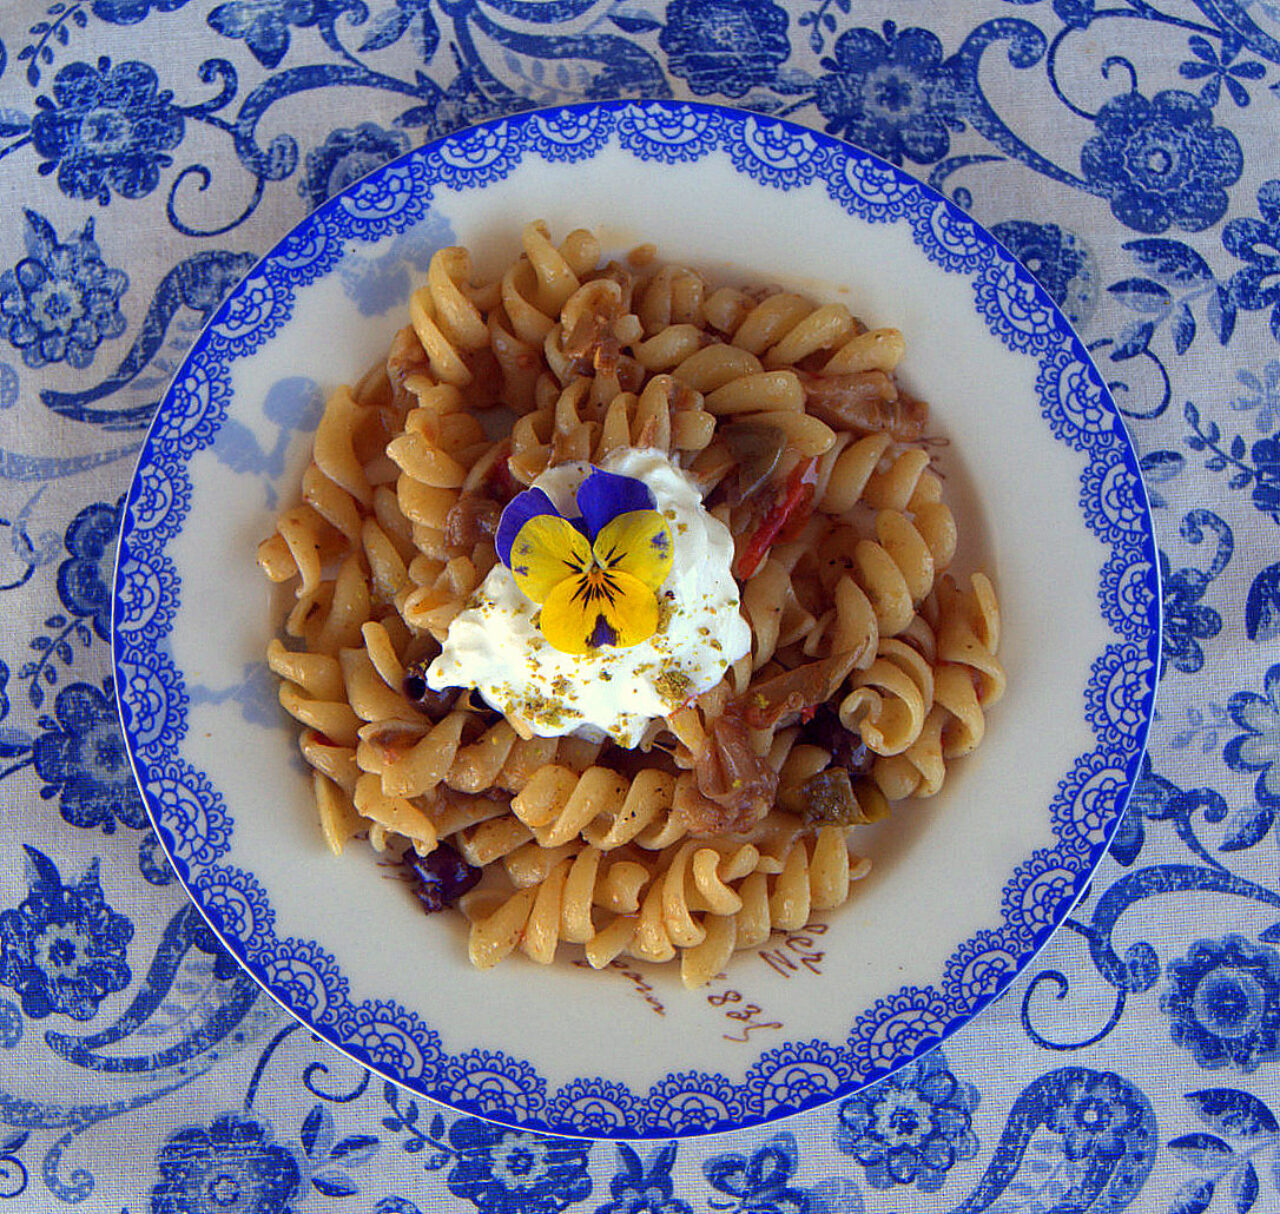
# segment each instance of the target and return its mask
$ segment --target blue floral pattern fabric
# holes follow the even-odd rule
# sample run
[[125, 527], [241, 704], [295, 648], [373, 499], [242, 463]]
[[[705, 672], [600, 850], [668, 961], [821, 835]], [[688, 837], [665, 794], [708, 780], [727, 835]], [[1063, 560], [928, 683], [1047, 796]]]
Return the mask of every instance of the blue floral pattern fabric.
[[[886, 1214], [890, 1211], [1262, 1212], [1280, 1203], [1280, 895], [1275, 888], [1280, 792], [1280, 188], [1273, 135], [1280, 110], [1280, 8], [1257, 0], [953, 0], [911, 8], [882, 0], [19, 0], [0, 12], [0, 394], [0, 799], [0, 1209], [118, 1209], [134, 1214], [481, 1211], [485, 1214]], [[617, 1093], [587, 1084], [573, 1095], [581, 1140], [492, 1124], [412, 1098], [313, 1040], [257, 990], [182, 897], [148, 821], [124, 751], [109, 655], [115, 555], [132, 458], [181, 354], [238, 278], [306, 213], [422, 140], [534, 107], [633, 96], [727, 103], [850, 140], [927, 181], [995, 233], [1074, 323], [1110, 385], [1138, 450], [1156, 521], [1163, 600], [1159, 712], [1133, 796], [1088, 894], [1022, 979], [966, 1028], [885, 1080], [774, 1127], [681, 1141], [593, 1142], [619, 1112]], [[261, 960], [317, 1018], [343, 994], [335, 961], [317, 949]], [[345, 1025], [350, 1042], [425, 1067], [423, 1026], [388, 1007]], [[210, 903], [239, 928], [271, 915], [253, 875], [214, 862], [204, 873]], [[391, 277], [422, 267], [408, 247], [398, 262], [353, 265], [344, 287], [361, 308], [377, 310]], [[823, 1060], [784, 1058], [774, 1085], [790, 1092], [830, 1090]], [[226, 839], [216, 808], [197, 787], [181, 791], [210, 851]], [[1119, 648], [1098, 670], [1090, 717], [1108, 714], [1107, 676], [1130, 658]], [[246, 433], [235, 458], [265, 468], [285, 458]], [[999, 980], [996, 940], [957, 984]], [[286, 431], [311, 405], [271, 402]], [[121, 570], [120, 595], [134, 604], [148, 583]]]

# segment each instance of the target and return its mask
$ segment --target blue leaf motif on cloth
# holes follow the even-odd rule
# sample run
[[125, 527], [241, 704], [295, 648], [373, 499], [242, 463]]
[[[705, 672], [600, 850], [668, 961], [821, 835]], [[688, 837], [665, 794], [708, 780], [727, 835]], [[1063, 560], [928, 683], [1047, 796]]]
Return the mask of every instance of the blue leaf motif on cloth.
[[74, 683], [60, 690], [53, 705], [56, 723], [47, 719], [49, 727], [34, 740], [33, 755], [35, 770], [45, 784], [40, 793], [46, 798], [58, 795], [61, 815], [70, 824], [85, 828], [101, 827], [105, 834], [113, 834], [117, 821], [136, 830], [144, 828], [148, 820], [128, 763], [117, 714], [112, 680], [105, 681], [103, 690], [86, 683]]
[[1196, 673], [1204, 665], [1204, 653], [1199, 641], [1217, 637], [1223, 628], [1220, 614], [1200, 601], [1213, 580], [1203, 571], [1192, 568], [1183, 568], [1172, 573], [1168, 556], [1162, 550], [1159, 555], [1160, 577], [1163, 593], [1164, 629], [1162, 659], [1162, 676], [1167, 663], [1183, 673]]
[[791, 51], [787, 35], [788, 14], [771, 0], [672, 0], [666, 11], [666, 23], [659, 37], [659, 45], [668, 55], [670, 72], [687, 81], [692, 92], [701, 95], [716, 93], [738, 98], [757, 85], [769, 85]]
[[63, 361], [79, 369], [89, 366], [101, 342], [122, 335], [127, 325], [118, 303], [130, 284], [125, 272], [107, 267], [95, 240], [92, 217], [78, 234], [63, 244], [49, 221], [37, 212], [25, 210], [27, 256], [0, 276], [0, 332], [20, 352], [24, 363], [32, 369]]
[[913, 1184], [922, 1192], [936, 1192], [945, 1182], [946, 1174], [956, 1162], [976, 1157], [980, 1143], [971, 1128], [971, 1115], [981, 1097], [974, 1085], [956, 1079], [941, 1048], [934, 1051], [841, 1104], [835, 1142], [841, 1151], [854, 1157], [863, 1166], [868, 1183], [878, 1190]]
[[848, 139], [898, 165], [905, 159], [922, 164], [932, 163], [946, 155], [950, 145], [949, 128], [958, 129], [951, 78], [942, 64], [942, 45], [932, 32], [917, 27], [899, 31], [893, 22], [885, 22], [882, 35], [865, 28], [845, 31], [835, 42], [832, 56], [822, 59], [825, 74], [817, 81], [816, 104], [826, 120], [826, 131]]
[[83, 1022], [93, 1018], [103, 998], [128, 986], [132, 974], [125, 955], [134, 931], [133, 923], [106, 904], [98, 875], [98, 860], [95, 856], [76, 885], [64, 885], [59, 871], [46, 855], [26, 844], [28, 896], [18, 907], [0, 913], [0, 983], [13, 989], [21, 998], [23, 1012], [31, 1019], [42, 1019], [55, 1012]]
[[78, 617], [91, 619], [94, 630], [100, 639], [108, 641], [111, 618], [111, 595], [116, 541], [122, 505], [122, 500], [114, 506], [96, 502], [81, 510], [67, 528], [64, 543], [70, 557], [59, 566], [57, 581], [59, 597], [67, 611]]
[[173, 164], [168, 152], [182, 141], [186, 125], [182, 112], [173, 105], [171, 90], [158, 90], [158, 76], [148, 64], [132, 60], [114, 67], [105, 56], [94, 65], [79, 61], [60, 70], [53, 81], [53, 98], [38, 96], [31, 128], [33, 147], [44, 158], [38, 169], [42, 175], [57, 171], [57, 185], [69, 197], [109, 203], [112, 191], [125, 199], [139, 199], [157, 187], [160, 169]]
[[174, 12], [185, 6], [189, 0], [92, 0], [91, 9], [94, 15], [110, 24], [121, 25], [131, 25], [139, 23], [148, 17], [151, 12]]
[[655, 1149], [646, 1162], [642, 1163], [634, 1148], [620, 1142], [617, 1146], [619, 1169], [610, 1183], [611, 1201], [597, 1208], [595, 1214], [693, 1214], [689, 1203], [673, 1196], [672, 1168], [678, 1151], [677, 1143], [667, 1143]]
[[1197, 940], [1185, 958], [1171, 961], [1166, 970], [1171, 986], [1160, 998], [1160, 1009], [1171, 1018], [1170, 1034], [1175, 1044], [1190, 1051], [1198, 1064], [1208, 1070], [1232, 1065], [1249, 1074], [1263, 1062], [1280, 1058], [1280, 955], [1273, 949], [1255, 944], [1235, 933], [1220, 940]]
[[362, 0], [229, 0], [210, 11], [207, 24], [220, 34], [230, 39], [243, 39], [249, 50], [260, 63], [269, 68], [277, 67], [290, 47], [290, 27], [299, 28], [312, 27], [326, 18], [331, 20], [344, 12], [351, 12], [354, 24], [363, 21], [368, 13]]
[[299, 1164], [292, 1152], [275, 1142], [270, 1124], [234, 1111], [215, 1118], [208, 1126], [192, 1125], [169, 1135], [155, 1158], [160, 1180], [151, 1190], [151, 1214], [226, 1214], [227, 1210], [252, 1214], [292, 1214], [301, 1179]]
[[1264, 695], [1243, 691], [1233, 694], [1227, 704], [1232, 721], [1246, 732], [1231, 739], [1224, 750], [1224, 760], [1233, 771], [1259, 772], [1255, 787], [1255, 796], [1260, 804], [1280, 808], [1280, 663], [1270, 667], [1265, 676]]
[[1233, 273], [1228, 285], [1233, 301], [1247, 310], [1259, 310], [1271, 307], [1270, 324], [1272, 335], [1280, 341], [1280, 180], [1269, 180], [1258, 189], [1257, 201], [1261, 218], [1241, 217], [1230, 220], [1223, 228], [1222, 242], [1225, 249], [1237, 259], [1250, 263]]
[[454, 1195], [473, 1204], [481, 1214], [554, 1214], [587, 1197], [593, 1188], [588, 1166], [591, 1143], [520, 1131], [472, 1118], [461, 1118], [449, 1128], [449, 1141], [455, 1152], [455, 1162], [447, 1177], [448, 1188]]
[[[808, 1214], [809, 1193], [788, 1184], [797, 1168], [798, 1157], [795, 1137], [787, 1132], [774, 1137], [748, 1157], [738, 1153], [729, 1153], [711, 1157], [704, 1162], [703, 1171], [709, 1183], [718, 1191], [737, 1199], [737, 1206], [729, 1207], [743, 1214]], [[718, 1202], [712, 1202], [713, 1208], [727, 1208]]]
[[1096, 118], [1097, 133], [1086, 142], [1081, 152], [1081, 170], [1090, 187], [1110, 201], [1112, 213], [1121, 222], [1143, 233], [1160, 234], [1172, 226], [1188, 231], [1200, 231], [1220, 219], [1229, 204], [1226, 188], [1239, 180], [1244, 162], [1240, 144], [1232, 131], [1214, 126], [1211, 108], [1194, 94], [1170, 89], [1148, 99], [1136, 91], [1116, 96], [1102, 106]]
[[402, 132], [385, 130], [371, 122], [365, 122], [354, 128], [338, 128], [331, 132], [320, 147], [307, 154], [304, 165], [304, 176], [298, 185], [298, 192], [313, 209], [381, 165], [408, 150], [409, 140]]
[[1054, 223], [1042, 223], [1016, 219], [1004, 221], [993, 226], [991, 231], [1037, 279], [1072, 323], [1079, 325], [1092, 313], [1096, 296], [1096, 262], [1088, 247], [1080, 237]]

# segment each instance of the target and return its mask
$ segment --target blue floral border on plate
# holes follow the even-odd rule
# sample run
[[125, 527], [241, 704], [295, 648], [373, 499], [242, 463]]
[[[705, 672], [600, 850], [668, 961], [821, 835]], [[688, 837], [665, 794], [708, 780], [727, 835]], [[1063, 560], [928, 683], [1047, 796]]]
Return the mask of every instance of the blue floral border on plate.
[[[990, 234], [939, 193], [869, 153], [785, 121], [698, 103], [610, 102], [523, 113], [436, 140], [375, 171], [310, 215], [235, 287], [198, 339], [156, 414], [127, 497], [113, 595], [113, 654], [124, 731], [148, 812], [185, 889], [229, 949], [264, 988], [326, 1041], [380, 1074], [458, 1110], [529, 1129], [606, 1138], [663, 1138], [738, 1129], [798, 1113], [855, 1091], [934, 1047], [1004, 991], [1078, 900], [1122, 815], [1138, 768], [1152, 714], [1161, 635], [1159, 578], [1153, 529], [1136, 456], [1106, 387], [1079, 339], [1044, 290]], [[1039, 405], [1054, 437], [1087, 457], [1078, 499], [1086, 525], [1110, 551], [1099, 575], [1099, 610], [1117, 636], [1093, 662], [1083, 710], [1097, 742], [1062, 778], [1050, 807], [1056, 845], [1035, 851], [1004, 885], [1001, 925], [980, 931], [954, 950], [937, 985], [904, 987], [858, 1015], [844, 1042], [797, 1041], [764, 1052], [739, 1084], [718, 1073], [674, 1072], [643, 1093], [603, 1078], [581, 1077], [553, 1091], [531, 1063], [499, 1052], [446, 1053], [436, 1032], [409, 1009], [389, 1001], [354, 1002], [335, 960], [314, 941], [277, 937], [269, 898], [252, 873], [219, 863], [229, 849], [234, 820], [208, 778], [175, 755], [188, 726], [183, 676], [165, 651], [181, 586], [165, 547], [181, 531], [192, 497], [186, 463], [215, 439], [228, 414], [231, 363], [257, 351], [291, 316], [297, 289], [334, 270], [349, 239], [372, 240], [403, 231], [425, 218], [436, 184], [462, 191], [502, 180], [529, 154], [560, 163], [589, 160], [614, 141], [640, 161], [691, 162], [722, 151], [742, 175], [782, 192], [818, 182], [844, 210], [870, 223], [909, 223], [916, 246], [945, 271], [969, 277], [977, 311], [1004, 345], [1037, 360]]]

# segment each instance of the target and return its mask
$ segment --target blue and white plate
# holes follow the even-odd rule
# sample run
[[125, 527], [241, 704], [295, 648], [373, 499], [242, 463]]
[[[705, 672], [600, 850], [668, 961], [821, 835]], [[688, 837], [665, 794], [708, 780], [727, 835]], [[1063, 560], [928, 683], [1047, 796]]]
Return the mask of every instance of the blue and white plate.
[[[1126, 805], [1151, 715], [1160, 639], [1156, 545], [1135, 455], [1097, 369], [1043, 288], [966, 213], [902, 171], [850, 146], [785, 122], [705, 105], [619, 102], [524, 114], [438, 140], [380, 169], [310, 215], [232, 291], [190, 353], [158, 411], [127, 498], [114, 595], [114, 664], [131, 758], [149, 810], [181, 881], [227, 947], [270, 993], [325, 1040], [388, 1079], [468, 1113], [538, 1130], [630, 1139], [698, 1134], [764, 1123], [850, 1093], [942, 1041], [1008, 987], [1080, 896]], [[870, 324], [900, 327], [908, 343], [902, 378], [931, 405], [931, 428], [950, 440], [940, 459], [963, 538], [957, 568], [987, 568], [1003, 600], [1009, 693], [990, 715], [986, 740], [931, 801], [909, 804], [857, 841], [876, 867], [849, 904], [809, 929], [737, 956], [724, 979], [688, 993], [668, 969], [624, 964], [598, 974], [566, 960], [546, 969], [516, 957], [483, 975], [469, 968], [460, 916], [423, 917], [407, 890], [362, 846], [334, 859], [321, 840], [306, 774], [262, 657], [285, 605], [257, 571], [254, 552], [281, 506], [294, 502], [323, 398], [382, 357], [434, 249], [463, 242], [490, 271], [516, 255], [522, 223], [544, 217], [556, 234], [592, 226], [612, 252], [652, 240], [663, 259], [844, 301]]]

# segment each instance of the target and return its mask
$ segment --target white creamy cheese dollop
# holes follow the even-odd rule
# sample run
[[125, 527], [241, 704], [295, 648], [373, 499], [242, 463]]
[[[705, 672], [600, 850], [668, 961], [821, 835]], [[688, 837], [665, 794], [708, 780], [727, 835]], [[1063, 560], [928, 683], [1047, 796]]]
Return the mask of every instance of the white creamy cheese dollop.
[[[547, 643], [533, 620], [540, 608], [523, 594], [509, 569], [497, 564], [449, 628], [442, 653], [427, 667], [426, 682], [434, 689], [474, 687], [490, 705], [502, 712], [522, 734], [552, 737], [575, 733], [598, 740], [608, 735], [625, 747], [635, 747], [647, 725], [719, 682], [731, 664], [750, 650], [751, 632], [739, 609], [739, 591], [730, 571], [735, 548], [728, 528], [704, 509], [698, 490], [681, 470], [654, 449], [621, 449], [610, 454], [601, 466], [607, 471], [639, 479], [654, 493], [655, 507], [667, 519], [673, 538], [673, 567], [658, 593], [660, 612], [658, 632], [632, 647], [604, 647], [587, 656], [562, 653]], [[591, 467], [581, 462], [554, 466], [536, 478], [532, 485], [545, 491], [564, 517], [576, 517], [575, 494]]]

